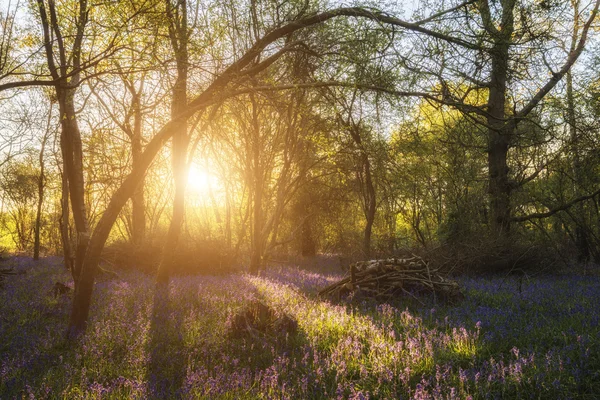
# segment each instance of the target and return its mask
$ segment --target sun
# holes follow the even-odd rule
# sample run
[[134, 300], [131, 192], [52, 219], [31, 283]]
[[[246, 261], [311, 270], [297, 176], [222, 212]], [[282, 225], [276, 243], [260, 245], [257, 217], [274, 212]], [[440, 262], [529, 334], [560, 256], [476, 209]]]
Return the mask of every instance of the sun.
[[213, 175], [208, 172], [203, 168], [197, 164], [193, 163], [189, 169], [188, 178], [188, 189], [193, 193], [199, 195], [208, 194], [210, 190], [214, 190], [217, 185], [218, 187], [218, 179]]

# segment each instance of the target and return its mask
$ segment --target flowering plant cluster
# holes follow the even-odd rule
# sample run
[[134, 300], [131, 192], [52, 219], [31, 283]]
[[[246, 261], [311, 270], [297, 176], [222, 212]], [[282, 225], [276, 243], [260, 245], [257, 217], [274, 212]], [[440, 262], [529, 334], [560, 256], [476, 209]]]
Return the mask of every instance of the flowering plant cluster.
[[[107, 277], [97, 283], [90, 323], [85, 337], [76, 343], [65, 342], [64, 335], [70, 304], [69, 296], [51, 296], [53, 282], [66, 280], [68, 275], [57, 260], [48, 259], [37, 265], [25, 259], [14, 259], [11, 266], [27, 274], [14, 276], [0, 292], [0, 398], [100, 398], [271, 399], [485, 399], [508, 398], [591, 398], [600, 392], [600, 330], [599, 326], [600, 280], [596, 277], [561, 276], [537, 279], [522, 283], [505, 277], [490, 279], [461, 278], [467, 299], [455, 306], [437, 304], [433, 298], [421, 303], [400, 299], [385, 305], [359, 300], [336, 305], [316, 297], [317, 290], [340, 277], [292, 268], [274, 269], [259, 277], [242, 274], [174, 278], [167, 292], [156, 292], [152, 277], [136, 272], [119, 273], [121, 278]], [[297, 321], [298, 331], [290, 335], [233, 338], [227, 334], [232, 315], [256, 298]]]

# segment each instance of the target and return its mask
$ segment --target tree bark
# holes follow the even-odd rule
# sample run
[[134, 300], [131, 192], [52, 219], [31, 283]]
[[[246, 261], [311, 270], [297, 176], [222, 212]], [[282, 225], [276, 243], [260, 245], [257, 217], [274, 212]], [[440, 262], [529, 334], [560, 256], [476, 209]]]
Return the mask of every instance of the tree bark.
[[52, 106], [49, 112], [47, 125], [45, 134], [42, 140], [39, 156], [40, 173], [38, 179], [38, 199], [34, 232], [34, 239], [33, 260], [39, 260], [40, 250], [40, 236], [41, 224], [42, 210], [46, 180], [45, 172], [44, 155], [46, 144], [48, 138], [51, 118], [52, 110]]
[[359, 151], [360, 163], [359, 179], [364, 186], [362, 189], [363, 210], [365, 217], [365, 226], [363, 234], [363, 252], [365, 257], [368, 258], [371, 256], [371, 248], [372, 228], [374, 223], [376, 212], [376, 192], [373, 180], [370, 162], [368, 152], [362, 140], [360, 132], [360, 125], [350, 121], [349, 126], [350, 134]]
[[371, 257], [372, 245], [371, 246], [372, 230], [376, 213], [376, 193], [372, 178], [371, 165], [368, 156], [365, 152], [363, 155], [363, 161], [366, 193], [365, 194], [365, 214], [366, 222], [364, 234], [363, 250], [367, 258]]
[[[510, 232], [511, 202], [511, 186], [509, 178], [508, 155], [510, 140], [514, 132], [515, 124], [507, 124], [506, 103], [506, 97], [509, 61], [509, 52], [511, 39], [514, 29], [514, 14], [515, 0], [507, 0], [502, 3], [501, 28], [496, 28], [491, 20], [485, 21], [486, 30], [491, 34], [493, 45], [490, 52], [491, 62], [491, 71], [487, 109], [488, 136], [487, 140], [489, 188], [491, 215], [492, 219], [491, 226], [493, 233], [501, 237], [507, 237]], [[483, 0], [486, 4], [488, 0]]]
[[[176, 123], [172, 140], [172, 168], [175, 186], [175, 191], [172, 217], [164, 247], [161, 262], [158, 269], [156, 279], [158, 284], [168, 284], [170, 275], [172, 271], [174, 262], [174, 256], [180, 237], [184, 219], [185, 203], [185, 193], [188, 171], [187, 154], [189, 139], [187, 128], [187, 119], [181, 119]], [[177, 65], [177, 78], [173, 90], [171, 113], [172, 119], [186, 111], [187, 105], [188, 49], [187, 0], [179, 0], [174, 7], [170, 0], [167, 0], [166, 5], [169, 22], [169, 34]]]
[[43, 0], [37, 0], [43, 34], [45, 54], [48, 68], [53, 79], [56, 96], [59, 105], [61, 129], [61, 152], [63, 156], [63, 171], [68, 181], [68, 187], [77, 236], [73, 274], [77, 291], [78, 279], [82, 268], [89, 237], [89, 231], [84, 197], [83, 154], [81, 136], [76, 116], [74, 101], [75, 92], [80, 82], [80, 73], [82, 45], [88, 14], [87, 0], [78, 0], [78, 14], [71, 52], [67, 54], [57, 14], [56, 5], [53, 1], [48, 1], [48, 10]]
[[264, 176], [261, 159], [261, 135], [258, 112], [259, 112], [254, 94], [250, 94], [251, 105], [252, 109], [251, 139], [251, 154], [250, 171], [252, 172], [251, 179], [251, 187], [253, 191], [252, 218], [251, 243], [251, 256], [249, 272], [257, 275], [262, 267], [265, 239], [263, 236], [263, 229], [264, 223], [263, 212]]
[[[132, 198], [132, 241], [134, 245], [139, 246], [144, 242], [146, 229], [146, 216], [144, 192], [144, 179], [137, 186]], [[132, 168], [136, 169], [139, 168], [140, 159], [142, 155], [142, 117], [140, 93], [135, 93], [133, 101], [134, 124], [131, 137], [132, 161]]]
[[[584, 194], [581, 188], [584, 177], [580, 156], [580, 143], [576, 117], [574, 93], [573, 88], [573, 77], [570, 69], [566, 75], [567, 113], [569, 129], [569, 133], [572, 144], [572, 161], [573, 175], [575, 179], [574, 186], [574, 191], [575, 197], [579, 197]], [[585, 262], [589, 261], [591, 254], [590, 243], [585, 216], [585, 203], [581, 202], [576, 205], [577, 209], [575, 223], [575, 240], [578, 253], [578, 258], [579, 262]], [[579, 19], [579, 0], [572, 0], [571, 2], [574, 8], [574, 27], [570, 47], [570, 52], [574, 51], [577, 43]]]
[[61, 143], [64, 147], [63, 170], [67, 177], [70, 200], [76, 232], [77, 232], [76, 241], [74, 269], [75, 285], [77, 285], [82, 268], [86, 250], [89, 239], [89, 230], [85, 205], [83, 167], [83, 157], [81, 136], [77, 122], [74, 105], [74, 89], [67, 89], [57, 88], [58, 97], [61, 120]]
[[63, 252], [64, 264], [71, 274], [74, 281], [75, 281], [75, 272], [69, 233], [69, 222], [70, 218], [69, 205], [69, 197], [68, 180], [63, 170], [61, 173], [61, 210], [60, 225], [61, 237]]

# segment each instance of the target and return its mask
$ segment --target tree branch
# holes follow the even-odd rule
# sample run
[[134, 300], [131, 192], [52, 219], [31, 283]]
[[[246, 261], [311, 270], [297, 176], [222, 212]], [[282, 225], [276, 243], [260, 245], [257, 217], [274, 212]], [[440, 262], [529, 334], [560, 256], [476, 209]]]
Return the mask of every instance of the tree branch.
[[596, 196], [600, 195], [600, 188], [594, 192], [590, 194], [578, 197], [558, 207], [552, 209], [546, 212], [540, 213], [535, 213], [527, 215], [521, 216], [516, 216], [511, 218], [511, 222], [523, 222], [535, 219], [541, 219], [549, 217], [561, 211], [567, 210], [571, 207], [576, 204], [593, 198]]
[[587, 40], [588, 32], [597, 15], [600, 4], [600, 0], [596, 0], [594, 7], [582, 30], [581, 35], [576, 47], [569, 54], [565, 63], [559, 71], [553, 74], [552, 78], [550, 79], [520, 111], [515, 114], [516, 121], [523, 119], [534, 109], [545, 96], [549, 92], [553, 89], [569, 70], [577, 60], [583, 51]]

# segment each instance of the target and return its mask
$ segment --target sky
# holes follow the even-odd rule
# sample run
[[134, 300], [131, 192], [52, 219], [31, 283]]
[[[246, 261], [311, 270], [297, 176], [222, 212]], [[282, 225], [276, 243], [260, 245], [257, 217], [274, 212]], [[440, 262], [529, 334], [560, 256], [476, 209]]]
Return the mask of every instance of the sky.
[[[384, 2], [387, 3], [397, 4], [399, 9], [401, 7], [404, 9], [404, 13], [405, 17], [409, 17], [422, 1], [423, 0], [393, 0]], [[26, 8], [27, 0], [0, 0], [0, 10], [4, 12], [10, 4], [11, 9], [14, 9], [15, 5], [19, 4], [19, 8]], [[346, 1], [339, 1], [339, 4], [346, 5], [351, 5]], [[353, 2], [352, 5], [356, 5], [356, 2]], [[335, 4], [337, 1], [332, 2]]]

